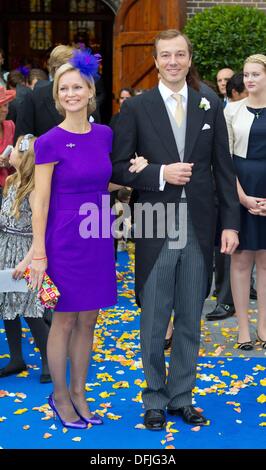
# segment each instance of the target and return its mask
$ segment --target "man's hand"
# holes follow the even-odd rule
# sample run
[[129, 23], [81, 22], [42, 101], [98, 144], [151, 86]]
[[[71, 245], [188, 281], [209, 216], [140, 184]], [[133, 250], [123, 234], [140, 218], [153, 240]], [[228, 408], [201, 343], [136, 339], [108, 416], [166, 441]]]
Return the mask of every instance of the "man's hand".
[[170, 165], [165, 165], [163, 176], [164, 179], [167, 183], [175, 185], [183, 185], [187, 184], [190, 180], [192, 175], [192, 168], [194, 164], [195, 163], [181, 163], [177, 162], [179, 163], [168, 164]]
[[239, 244], [239, 240], [238, 235], [234, 230], [226, 229], [222, 231], [221, 240], [221, 247], [220, 252], [224, 254], [229, 254], [229, 255], [233, 254]]

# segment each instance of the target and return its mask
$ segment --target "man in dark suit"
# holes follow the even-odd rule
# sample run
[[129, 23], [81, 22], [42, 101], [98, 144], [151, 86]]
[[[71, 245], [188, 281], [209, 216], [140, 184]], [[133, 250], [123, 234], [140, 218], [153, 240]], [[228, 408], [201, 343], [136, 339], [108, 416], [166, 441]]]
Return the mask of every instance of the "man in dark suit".
[[[227, 131], [221, 103], [211, 95], [199, 93], [187, 85], [192, 56], [192, 49], [189, 39], [176, 30], [167, 30], [156, 36], [154, 54], [155, 62], [160, 78], [159, 86], [143, 94], [126, 101], [123, 106], [114, 139], [113, 156], [113, 181], [139, 190], [139, 202], [155, 210], [146, 225], [143, 206], [139, 206], [135, 215], [136, 233], [141, 220], [144, 233], [136, 235], [136, 295], [142, 309], [140, 326], [142, 357], [147, 386], [143, 393], [145, 412], [144, 422], [147, 428], [153, 430], [163, 429], [166, 423], [165, 408], [172, 415], [179, 415], [189, 424], [203, 424], [207, 421], [192, 405], [192, 390], [195, 384], [197, 359], [200, 341], [200, 321], [204, 300], [208, 292], [212, 277], [212, 258], [216, 224], [215, 217], [213, 175], [215, 180], [221, 207], [222, 221], [221, 252], [232, 254], [238, 245], [239, 207], [235, 177], [229, 151]], [[172, 309], [175, 311], [173, 338], [168, 378], [166, 374], [164, 352], [164, 340]], [[149, 161], [141, 173], [133, 173], [128, 170], [135, 152]], [[170, 228], [163, 237], [162, 230], [165, 220]], [[180, 238], [172, 233], [175, 228], [179, 230]], [[153, 224], [153, 233], [144, 235], [151, 228], [149, 224]], [[155, 209], [162, 212], [156, 218]], [[157, 237], [158, 228], [162, 233]]]

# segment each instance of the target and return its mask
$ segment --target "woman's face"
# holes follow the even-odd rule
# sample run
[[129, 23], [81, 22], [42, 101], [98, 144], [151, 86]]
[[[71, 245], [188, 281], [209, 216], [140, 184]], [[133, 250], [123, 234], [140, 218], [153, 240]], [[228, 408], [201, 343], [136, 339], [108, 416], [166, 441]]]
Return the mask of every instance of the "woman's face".
[[73, 70], [67, 72], [61, 76], [59, 80], [58, 87], [58, 98], [61, 105], [66, 112], [76, 112], [80, 111], [88, 106], [89, 99], [93, 97], [93, 91], [88, 86], [86, 80], [82, 77], [78, 71]]
[[5, 120], [8, 113], [8, 103], [5, 104], [1, 105], [0, 106], [0, 123], [1, 123]]
[[120, 94], [119, 100], [120, 108], [121, 106], [125, 100], [131, 97], [131, 96], [130, 92], [126, 90], [122, 90]]
[[243, 80], [246, 88], [249, 94], [260, 94], [261, 92], [265, 93], [266, 91], [266, 72], [265, 68], [262, 64], [256, 63], [248, 63], [246, 64], [245, 64], [243, 72], [244, 76]]

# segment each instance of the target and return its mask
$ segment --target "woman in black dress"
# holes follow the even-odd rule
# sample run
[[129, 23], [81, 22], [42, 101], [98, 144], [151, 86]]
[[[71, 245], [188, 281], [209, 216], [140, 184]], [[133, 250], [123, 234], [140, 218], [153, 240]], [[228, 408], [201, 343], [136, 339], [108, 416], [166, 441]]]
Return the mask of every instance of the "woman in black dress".
[[239, 326], [238, 349], [249, 350], [253, 349], [253, 343], [250, 336], [248, 317], [250, 279], [253, 263], [256, 262], [257, 278], [258, 312], [257, 339], [266, 350], [266, 223], [265, 212], [266, 190], [266, 55], [258, 54], [246, 58], [244, 65], [244, 84], [249, 94], [247, 98], [234, 103], [229, 103], [225, 110], [225, 115], [228, 127], [230, 146], [235, 166], [237, 177], [238, 192], [241, 205], [241, 227], [239, 236], [240, 242], [238, 249], [232, 256], [231, 269], [231, 280], [232, 292]]

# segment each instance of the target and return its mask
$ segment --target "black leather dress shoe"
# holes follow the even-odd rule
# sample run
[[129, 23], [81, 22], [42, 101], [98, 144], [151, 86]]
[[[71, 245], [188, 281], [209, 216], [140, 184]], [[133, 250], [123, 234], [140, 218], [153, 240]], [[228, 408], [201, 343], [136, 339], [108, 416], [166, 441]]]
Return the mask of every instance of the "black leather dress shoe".
[[210, 312], [206, 314], [206, 320], [210, 321], [215, 320], [220, 320], [225, 319], [231, 316], [235, 313], [235, 309], [234, 305], [230, 305], [226, 304], [218, 303], [213, 311]]
[[164, 340], [164, 350], [168, 350], [170, 348], [172, 341], [172, 336], [169, 338]]
[[150, 409], [145, 412], [144, 420], [144, 424], [148, 430], [162, 430], [165, 428], [166, 424], [165, 414], [164, 410], [158, 409]]
[[9, 368], [4, 368], [0, 369], [0, 378], [3, 378], [12, 375], [16, 375], [22, 372], [27, 371], [27, 367], [25, 363], [25, 366], [18, 368], [13, 368], [15, 369]]
[[257, 300], [257, 293], [256, 289], [252, 286], [250, 288], [250, 299], [253, 300]]
[[52, 381], [50, 374], [41, 374], [40, 379], [40, 383], [51, 383]]
[[181, 416], [184, 421], [189, 424], [200, 425], [206, 424], [207, 423], [207, 419], [196, 410], [192, 405], [187, 405], [189, 406], [185, 406], [178, 409], [174, 409], [168, 408], [167, 410], [170, 415], [179, 416]]

